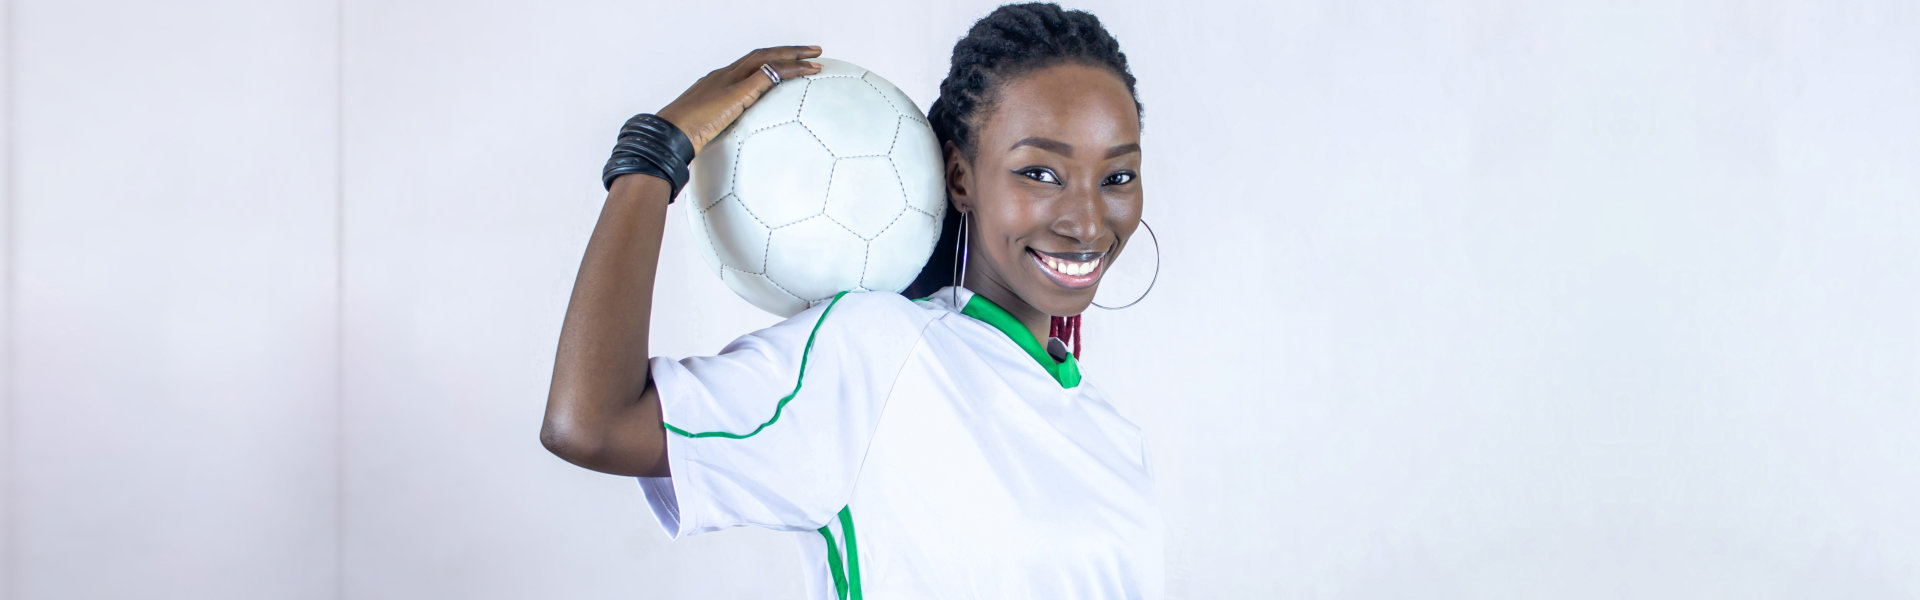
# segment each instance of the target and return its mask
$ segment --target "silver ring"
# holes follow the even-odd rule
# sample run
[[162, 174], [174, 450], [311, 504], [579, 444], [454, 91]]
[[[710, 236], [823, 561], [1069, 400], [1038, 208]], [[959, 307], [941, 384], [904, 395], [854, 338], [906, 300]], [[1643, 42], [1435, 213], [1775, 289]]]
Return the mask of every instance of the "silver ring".
[[780, 83], [782, 79], [778, 72], [767, 63], [763, 63], [760, 67], [760, 70], [776, 85]]

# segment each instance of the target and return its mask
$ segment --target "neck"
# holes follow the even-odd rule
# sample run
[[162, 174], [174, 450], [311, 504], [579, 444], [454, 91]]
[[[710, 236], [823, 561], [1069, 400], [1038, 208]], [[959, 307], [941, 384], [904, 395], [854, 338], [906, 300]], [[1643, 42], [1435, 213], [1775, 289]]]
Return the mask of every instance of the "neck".
[[1046, 347], [1051, 321], [1051, 316], [1033, 307], [976, 266], [970, 266], [966, 275], [967, 289], [988, 299], [1013, 316], [1029, 331], [1042, 347]]

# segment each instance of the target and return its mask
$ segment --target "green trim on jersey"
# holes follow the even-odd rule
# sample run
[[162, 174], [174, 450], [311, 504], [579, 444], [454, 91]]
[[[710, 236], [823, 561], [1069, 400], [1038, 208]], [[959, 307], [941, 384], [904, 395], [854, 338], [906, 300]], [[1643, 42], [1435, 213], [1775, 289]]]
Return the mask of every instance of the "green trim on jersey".
[[842, 509], [838, 514], [847, 548], [847, 577], [849, 584], [849, 600], [863, 600], [855, 532], [849, 506]]
[[1055, 362], [1027, 328], [1008, 312], [982, 295], [974, 293], [961, 312], [966, 315], [982, 321], [1002, 331], [1024, 350], [1046, 371], [1056, 379], [1063, 388], [1074, 388], [1082, 381], [1076, 358], [1070, 352], [1064, 362]]
[[837, 302], [849, 292], [842, 291], [834, 296], [823, 311], [809, 335], [804, 348], [794, 390], [779, 400], [771, 418], [748, 433], [742, 434], [720, 431], [713, 431], [693, 433], [662, 421], [666, 430], [688, 438], [718, 437], [736, 439], [748, 438], [767, 428], [779, 419], [784, 408], [800, 391], [808, 358], [816, 335], [820, 327]]
[[[864, 600], [859, 575], [858, 557], [850, 508], [845, 506], [837, 515], [844, 535], [847, 558], [844, 568], [840, 558], [839, 550], [830, 528], [832, 523], [817, 530], [826, 541], [828, 565], [840, 600]], [[663, 421], [663, 427], [670, 432], [690, 438], [716, 437], [734, 439], [745, 439], [753, 436], [775, 423], [783, 413], [783, 409], [801, 390], [807, 363], [818, 331], [839, 300], [850, 292], [842, 291], [834, 296], [823, 311], [810, 332], [804, 348], [794, 389], [787, 395], [779, 400], [771, 417], [751, 431], [744, 434], [720, 431], [690, 432]]]
[[826, 541], [828, 566], [838, 597], [842, 600], [846, 600], [848, 593], [847, 583], [839, 553], [834, 537], [830, 530], [831, 524], [817, 529]]
[[[1005, 334], [1024, 350], [1064, 388], [1075, 388], [1081, 380], [1076, 358], [1071, 354], [1062, 362], [1054, 362], [1028, 329], [1008, 312], [983, 296], [975, 293], [961, 310], [963, 314], [987, 323]], [[828, 567], [840, 600], [863, 600], [854, 525], [849, 505], [838, 512], [837, 517], [841, 527], [847, 555], [844, 564], [831, 529], [832, 523], [818, 529], [826, 544]], [[773, 415], [765, 422], [745, 434], [720, 431], [690, 432], [663, 421], [663, 427], [670, 432], [689, 438], [716, 437], [734, 439], [745, 439], [757, 434], [778, 421], [785, 407], [801, 390], [807, 363], [818, 331], [838, 301], [848, 293], [843, 290], [832, 298], [810, 332], [804, 348], [794, 390], [777, 402]]]
[[863, 593], [859, 574], [858, 555], [853, 523], [849, 506], [842, 509], [837, 515], [844, 537], [847, 554], [847, 561], [843, 564], [831, 528], [832, 523], [817, 529], [826, 541], [828, 566], [835, 585], [837, 596], [842, 600], [863, 600]]

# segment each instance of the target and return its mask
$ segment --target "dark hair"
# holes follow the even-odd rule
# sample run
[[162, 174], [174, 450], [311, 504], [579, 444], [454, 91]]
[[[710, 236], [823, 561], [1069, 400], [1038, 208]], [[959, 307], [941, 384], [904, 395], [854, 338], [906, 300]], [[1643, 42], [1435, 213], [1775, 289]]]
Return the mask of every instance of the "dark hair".
[[[940, 95], [929, 108], [928, 119], [942, 148], [950, 141], [971, 161], [976, 155], [974, 132], [980, 118], [994, 110], [998, 85], [1027, 72], [1067, 62], [1108, 69], [1124, 82], [1139, 112], [1140, 103], [1124, 52], [1093, 14], [1078, 10], [1065, 10], [1055, 3], [1005, 4], [976, 22], [954, 46], [949, 73], [939, 86]], [[949, 201], [939, 241], [920, 275], [903, 293], [912, 298], [923, 297], [954, 281], [954, 255], [961, 216]]]

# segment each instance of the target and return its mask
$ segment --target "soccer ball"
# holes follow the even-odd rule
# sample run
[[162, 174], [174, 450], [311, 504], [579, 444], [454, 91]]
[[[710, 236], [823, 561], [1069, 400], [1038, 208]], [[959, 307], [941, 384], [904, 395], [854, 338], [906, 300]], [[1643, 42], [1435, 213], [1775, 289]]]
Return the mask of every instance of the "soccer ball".
[[688, 216], [700, 254], [731, 290], [757, 307], [785, 318], [845, 291], [901, 291], [917, 277], [938, 240], [946, 205], [941, 153], [932, 130], [919, 108], [900, 90], [875, 73], [841, 60], [816, 59], [822, 72], [777, 83], [699, 153], [692, 166]]

